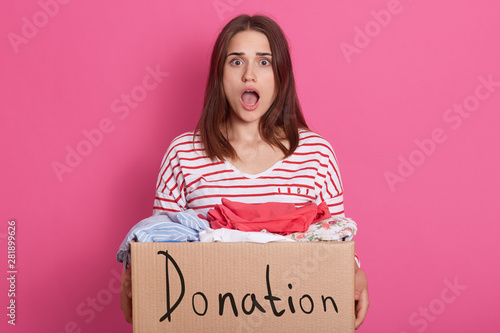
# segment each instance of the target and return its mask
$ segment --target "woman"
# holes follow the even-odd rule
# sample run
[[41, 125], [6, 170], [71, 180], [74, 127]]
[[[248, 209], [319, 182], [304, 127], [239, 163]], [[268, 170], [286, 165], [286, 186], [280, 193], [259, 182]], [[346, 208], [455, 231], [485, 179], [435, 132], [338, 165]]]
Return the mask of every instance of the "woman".
[[[174, 139], [164, 158], [158, 179], [154, 209], [155, 213], [175, 214], [186, 209], [193, 209], [204, 214], [225, 198], [246, 203], [281, 202], [291, 202], [298, 206], [311, 202], [321, 203], [325, 202], [332, 215], [343, 216], [343, 191], [335, 155], [329, 143], [319, 135], [309, 130], [303, 117], [297, 96], [288, 44], [280, 27], [272, 20], [263, 16], [240, 15], [229, 22], [220, 33], [213, 50], [202, 115], [194, 132], [185, 134]], [[369, 304], [366, 274], [355, 264], [356, 329], [363, 323]], [[126, 271], [122, 280], [122, 308], [128, 321], [131, 321], [130, 269]]]

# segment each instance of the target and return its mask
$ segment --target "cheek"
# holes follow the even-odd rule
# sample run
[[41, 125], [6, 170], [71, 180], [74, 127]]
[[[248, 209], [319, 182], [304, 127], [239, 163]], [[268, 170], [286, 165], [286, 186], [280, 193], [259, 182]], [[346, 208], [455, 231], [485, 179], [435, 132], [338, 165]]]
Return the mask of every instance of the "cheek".
[[227, 100], [234, 99], [236, 96], [235, 90], [231, 87], [234, 87], [230, 84], [224, 84], [224, 92], [226, 99]]
[[223, 75], [223, 87], [226, 94], [227, 95], [234, 93], [235, 88], [234, 90], [235, 85], [234, 80], [234, 75], [230, 75], [232, 74], [230, 73]]
[[271, 99], [273, 102], [277, 95], [277, 87], [274, 80], [274, 77], [270, 77], [267, 85], [268, 91], [269, 91], [271, 92], [270, 97], [271, 95]]
[[233, 87], [233, 85], [229, 84], [224, 84], [224, 89], [225, 101], [231, 105], [232, 107], [236, 107], [236, 104], [240, 97]]
[[266, 73], [266, 82], [267, 88], [272, 92], [273, 100], [276, 94], [276, 84], [274, 74], [272, 71], [270, 73]]
[[226, 97], [226, 100], [229, 95], [230, 95], [231, 91], [230, 86], [231, 88], [231, 86], [228, 81], [226, 77], [224, 77], [223, 80], [223, 87], [224, 93]]

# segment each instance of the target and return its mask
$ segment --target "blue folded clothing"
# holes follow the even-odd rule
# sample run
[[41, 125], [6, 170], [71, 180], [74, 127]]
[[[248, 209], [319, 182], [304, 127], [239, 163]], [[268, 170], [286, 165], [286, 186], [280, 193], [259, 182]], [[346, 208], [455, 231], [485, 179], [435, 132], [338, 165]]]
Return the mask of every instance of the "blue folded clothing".
[[130, 263], [130, 243], [133, 239], [138, 242], [188, 242], [199, 241], [199, 232], [200, 232], [210, 227], [209, 222], [198, 217], [196, 212], [192, 210], [188, 210], [176, 214], [174, 218], [165, 214], [154, 215], [139, 222], [131, 229], [119, 247], [117, 254], [117, 260], [123, 263], [125, 269]]

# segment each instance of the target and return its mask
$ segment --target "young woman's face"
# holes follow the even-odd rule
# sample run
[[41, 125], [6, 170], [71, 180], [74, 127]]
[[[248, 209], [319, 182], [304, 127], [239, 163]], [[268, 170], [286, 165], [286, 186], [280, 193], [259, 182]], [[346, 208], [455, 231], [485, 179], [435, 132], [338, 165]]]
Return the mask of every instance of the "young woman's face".
[[268, 39], [264, 34], [251, 30], [238, 33], [232, 37], [229, 44], [224, 67], [223, 82], [224, 91], [231, 110], [232, 121], [254, 122], [258, 121], [265, 113], [269, 108], [273, 102], [275, 97], [275, 83], [274, 74], [272, 66], [272, 55]]

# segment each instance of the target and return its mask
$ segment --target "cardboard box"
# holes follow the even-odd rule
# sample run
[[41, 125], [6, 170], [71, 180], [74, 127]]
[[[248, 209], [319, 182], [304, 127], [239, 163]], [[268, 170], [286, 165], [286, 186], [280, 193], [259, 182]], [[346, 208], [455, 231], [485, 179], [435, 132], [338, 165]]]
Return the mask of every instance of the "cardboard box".
[[253, 243], [135, 243], [131, 244], [133, 308], [133, 329], [135, 333], [178, 332], [354, 332], [354, 242], [301, 242], [257, 244]]

